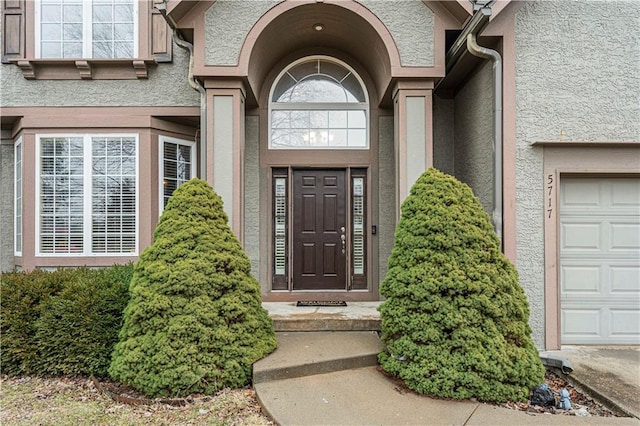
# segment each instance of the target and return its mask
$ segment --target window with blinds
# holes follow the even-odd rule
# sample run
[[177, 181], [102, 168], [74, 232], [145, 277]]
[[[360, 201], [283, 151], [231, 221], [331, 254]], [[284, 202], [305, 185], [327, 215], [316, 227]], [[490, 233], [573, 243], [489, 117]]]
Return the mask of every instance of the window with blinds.
[[23, 157], [22, 150], [22, 138], [19, 138], [16, 143], [14, 149], [14, 171], [15, 175], [14, 182], [14, 250], [16, 256], [22, 256], [22, 194], [23, 193], [22, 180]]
[[137, 162], [137, 135], [75, 135], [71, 136], [38, 136], [39, 162], [39, 180], [38, 253], [44, 255], [98, 255], [102, 254], [135, 255], [137, 251], [137, 190], [138, 171]]
[[195, 172], [196, 158], [195, 142], [160, 136], [160, 156], [161, 160], [160, 173], [160, 184], [161, 182], [160, 195], [161, 202], [160, 209], [161, 214], [172, 194], [180, 185], [196, 176]]

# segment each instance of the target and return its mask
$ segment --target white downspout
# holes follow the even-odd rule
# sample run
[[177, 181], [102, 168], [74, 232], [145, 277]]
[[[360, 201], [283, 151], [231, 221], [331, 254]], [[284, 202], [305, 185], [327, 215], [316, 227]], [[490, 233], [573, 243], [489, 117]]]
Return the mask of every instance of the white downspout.
[[193, 75], [194, 61], [193, 44], [185, 40], [176, 26], [175, 22], [167, 16], [166, 9], [166, 4], [167, 0], [163, 0], [154, 4], [154, 5], [160, 12], [166, 22], [173, 31], [173, 39], [179, 47], [183, 48], [189, 52], [188, 82], [191, 87], [199, 92], [201, 96], [200, 115], [200, 138], [199, 145], [200, 151], [199, 164], [200, 178], [206, 180], [207, 173], [207, 139], [206, 90], [200, 81]]
[[493, 146], [494, 154], [494, 207], [492, 217], [496, 233], [500, 241], [500, 248], [502, 251], [503, 241], [502, 229], [503, 227], [503, 215], [502, 160], [503, 143], [502, 90], [502, 59], [500, 54], [495, 50], [480, 46], [477, 43], [475, 34], [472, 33], [467, 36], [467, 47], [470, 53], [475, 56], [486, 59], [490, 59], [493, 63], [494, 93], [494, 142]]

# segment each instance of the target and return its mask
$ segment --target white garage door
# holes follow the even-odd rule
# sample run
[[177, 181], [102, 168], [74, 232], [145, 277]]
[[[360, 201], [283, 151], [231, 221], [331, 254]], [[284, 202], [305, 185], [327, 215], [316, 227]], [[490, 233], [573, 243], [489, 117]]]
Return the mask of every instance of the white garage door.
[[562, 344], [640, 344], [640, 178], [562, 178], [560, 198], [560, 228], [561, 336]]

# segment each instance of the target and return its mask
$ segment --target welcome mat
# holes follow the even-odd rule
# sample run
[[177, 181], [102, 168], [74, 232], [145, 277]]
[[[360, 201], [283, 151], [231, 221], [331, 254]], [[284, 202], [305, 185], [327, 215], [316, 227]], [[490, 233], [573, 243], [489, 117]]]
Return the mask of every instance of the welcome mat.
[[328, 307], [343, 306], [347, 306], [347, 303], [344, 301], [332, 300], [334, 301], [325, 301], [305, 300], [297, 301], [296, 307]]

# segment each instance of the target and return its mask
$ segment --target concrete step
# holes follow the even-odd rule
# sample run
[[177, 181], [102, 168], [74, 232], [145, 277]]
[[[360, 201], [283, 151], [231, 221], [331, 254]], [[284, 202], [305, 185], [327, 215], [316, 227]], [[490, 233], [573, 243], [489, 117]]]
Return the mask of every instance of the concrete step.
[[267, 382], [322, 374], [377, 365], [377, 355], [382, 349], [382, 344], [376, 332], [368, 331], [349, 331], [345, 332], [276, 332], [278, 347], [275, 352], [253, 364], [253, 385]]
[[377, 310], [380, 302], [347, 302], [348, 306], [344, 307], [297, 307], [295, 302], [264, 302], [263, 307], [268, 310], [269, 314], [273, 321], [276, 332], [309, 331], [380, 331], [380, 316]]

